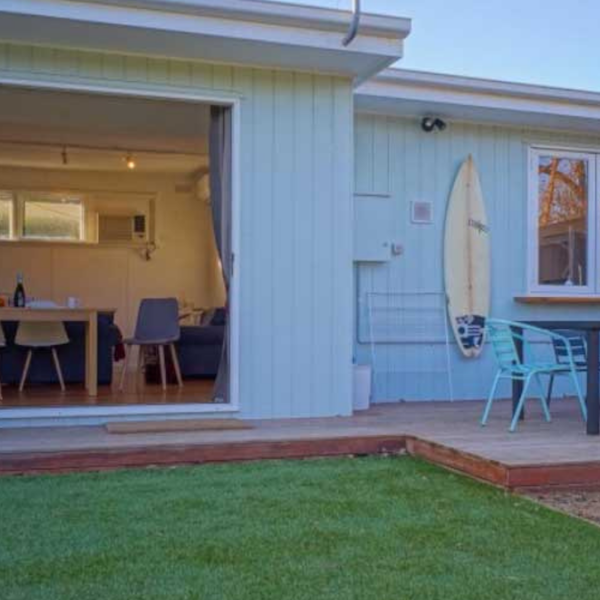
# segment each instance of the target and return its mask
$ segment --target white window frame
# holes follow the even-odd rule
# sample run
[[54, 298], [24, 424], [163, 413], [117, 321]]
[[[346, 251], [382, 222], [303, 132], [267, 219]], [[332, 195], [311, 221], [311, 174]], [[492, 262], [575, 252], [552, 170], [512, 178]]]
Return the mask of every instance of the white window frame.
[[241, 151], [243, 147], [242, 132], [242, 94], [208, 90], [176, 87], [156, 83], [136, 82], [88, 81], [75, 78], [70, 80], [56, 76], [44, 77], [40, 74], [0, 73], [0, 83], [17, 87], [102, 94], [130, 97], [178, 100], [194, 103], [208, 103], [228, 106], [232, 111], [232, 186], [231, 261], [235, 256], [235, 265], [229, 286], [230, 402], [224, 405], [210, 404], [116, 406], [112, 407], [97, 406], [32, 408], [5, 408], [0, 411], [0, 428], [11, 422], [31, 426], [37, 424], [56, 424], [59, 418], [65, 423], [93, 424], [104, 423], [112, 419], [122, 419], [130, 416], [143, 419], [162, 418], [166, 415], [191, 415], [217, 413], [234, 413], [240, 411], [240, 296], [240, 275], [244, 267], [244, 255], [240, 252], [241, 238], [241, 208], [242, 198]]
[[[16, 201], [16, 207], [15, 216], [17, 220], [18, 227], [14, 233], [14, 239], [26, 242], [33, 241], [31, 242], [66, 243], [81, 243], [85, 242], [87, 238], [86, 231], [86, 202], [83, 196], [76, 194], [56, 192], [45, 190], [37, 190], [35, 191], [26, 191], [14, 192]], [[25, 213], [27, 200], [35, 201], [34, 197], [38, 195], [51, 197], [63, 195], [80, 201], [81, 211], [79, 223], [79, 238], [67, 238], [40, 236], [25, 236]]]
[[12, 197], [8, 201], [10, 207], [9, 210], [9, 232], [8, 237], [0, 237], [0, 242], [8, 242], [14, 240], [15, 230], [15, 193], [11, 190], [6, 190]]
[[[529, 146], [528, 155], [528, 224], [527, 229], [528, 235], [527, 250], [528, 272], [528, 292], [533, 295], [547, 295], [571, 297], [599, 295], [597, 267], [600, 263], [598, 259], [598, 207], [597, 180], [600, 164], [600, 153], [586, 149], [582, 150], [557, 146], [536, 146]], [[539, 283], [539, 237], [538, 218], [539, 214], [538, 175], [539, 157], [553, 155], [574, 159], [587, 160], [589, 165], [588, 176], [588, 202], [587, 261], [587, 286], [544, 285]]]
[[[15, 242], [24, 243], [30, 243], [72, 244], [85, 243], [88, 237], [86, 226], [87, 205], [86, 198], [81, 194], [58, 192], [50, 190], [20, 190], [12, 189], [0, 186], [0, 188], [8, 192], [12, 195], [12, 205], [10, 215], [10, 233], [8, 238], [0, 238], [0, 242], [4, 242], [11, 243]], [[38, 194], [46, 196], [58, 196], [62, 195], [80, 200], [81, 208], [79, 234], [79, 238], [67, 238], [36, 236], [25, 236], [24, 232], [25, 210], [25, 205], [27, 200]]]

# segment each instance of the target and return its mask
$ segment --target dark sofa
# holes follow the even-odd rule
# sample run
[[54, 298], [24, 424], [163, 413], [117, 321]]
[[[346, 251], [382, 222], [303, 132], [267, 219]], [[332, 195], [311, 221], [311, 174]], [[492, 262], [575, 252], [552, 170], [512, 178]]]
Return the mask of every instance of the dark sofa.
[[176, 343], [178, 356], [183, 377], [191, 378], [198, 377], [217, 377], [225, 332], [225, 309], [217, 309], [206, 324], [197, 326], [181, 326], [180, 340]]
[[[66, 383], [83, 383], [85, 379], [85, 325], [81, 323], [65, 323], [66, 330], [71, 343], [56, 347], [64, 377]], [[13, 345], [18, 323], [5, 320], [2, 324], [6, 338], [7, 346], [0, 349], [0, 380], [7, 384], [19, 384], [28, 349]], [[113, 354], [114, 347], [118, 340], [119, 334], [113, 323], [113, 315], [101, 314], [98, 318], [98, 385], [109, 385], [112, 380]], [[35, 351], [28, 377], [28, 383], [53, 383], [58, 382], [50, 351], [43, 349]]]

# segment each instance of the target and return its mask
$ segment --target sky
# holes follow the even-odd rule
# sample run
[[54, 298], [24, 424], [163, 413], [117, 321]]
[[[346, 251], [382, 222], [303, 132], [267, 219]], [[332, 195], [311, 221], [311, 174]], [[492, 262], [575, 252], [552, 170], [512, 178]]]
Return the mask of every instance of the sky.
[[[600, 91], [600, 0], [362, 0], [363, 11], [397, 15], [412, 18], [412, 31], [405, 45], [405, 56], [396, 66], [410, 69], [587, 90]], [[335, 8], [350, 8], [352, 0], [293, 0], [298, 3]]]

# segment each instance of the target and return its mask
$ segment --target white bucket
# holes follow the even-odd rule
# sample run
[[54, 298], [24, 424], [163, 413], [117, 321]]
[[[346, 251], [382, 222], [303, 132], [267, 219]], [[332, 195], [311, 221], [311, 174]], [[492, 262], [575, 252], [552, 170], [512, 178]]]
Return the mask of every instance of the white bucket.
[[368, 409], [370, 405], [371, 389], [371, 365], [354, 365], [353, 390], [353, 409], [356, 411]]

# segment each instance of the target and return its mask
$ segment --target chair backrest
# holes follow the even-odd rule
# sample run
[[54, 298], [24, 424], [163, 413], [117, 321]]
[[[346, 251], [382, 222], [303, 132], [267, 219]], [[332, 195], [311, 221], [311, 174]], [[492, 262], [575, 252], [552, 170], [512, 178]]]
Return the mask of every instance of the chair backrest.
[[521, 360], [517, 351], [515, 340], [520, 338], [513, 330], [511, 325], [519, 326], [519, 323], [513, 323], [496, 319], [488, 319], [486, 322], [487, 338], [491, 343], [498, 362], [501, 368], [508, 368], [521, 364]]
[[15, 337], [15, 344], [21, 346], [35, 348], [51, 347], [69, 343], [69, 339], [63, 322], [43, 322], [21, 321], [18, 325], [17, 331]]
[[585, 338], [580, 332], [569, 330], [556, 330], [555, 333], [559, 334], [563, 338], [555, 337], [552, 338], [553, 347], [556, 361], [558, 364], [567, 365], [571, 364], [567, 344], [570, 346], [572, 358], [576, 366], [585, 366], [587, 363], [587, 346]]
[[135, 333], [135, 338], [141, 341], [146, 341], [151, 342], [155, 340], [171, 341], [175, 341], [179, 339], [180, 334], [178, 301], [174, 298], [146, 298], [141, 301], [139, 309]]

